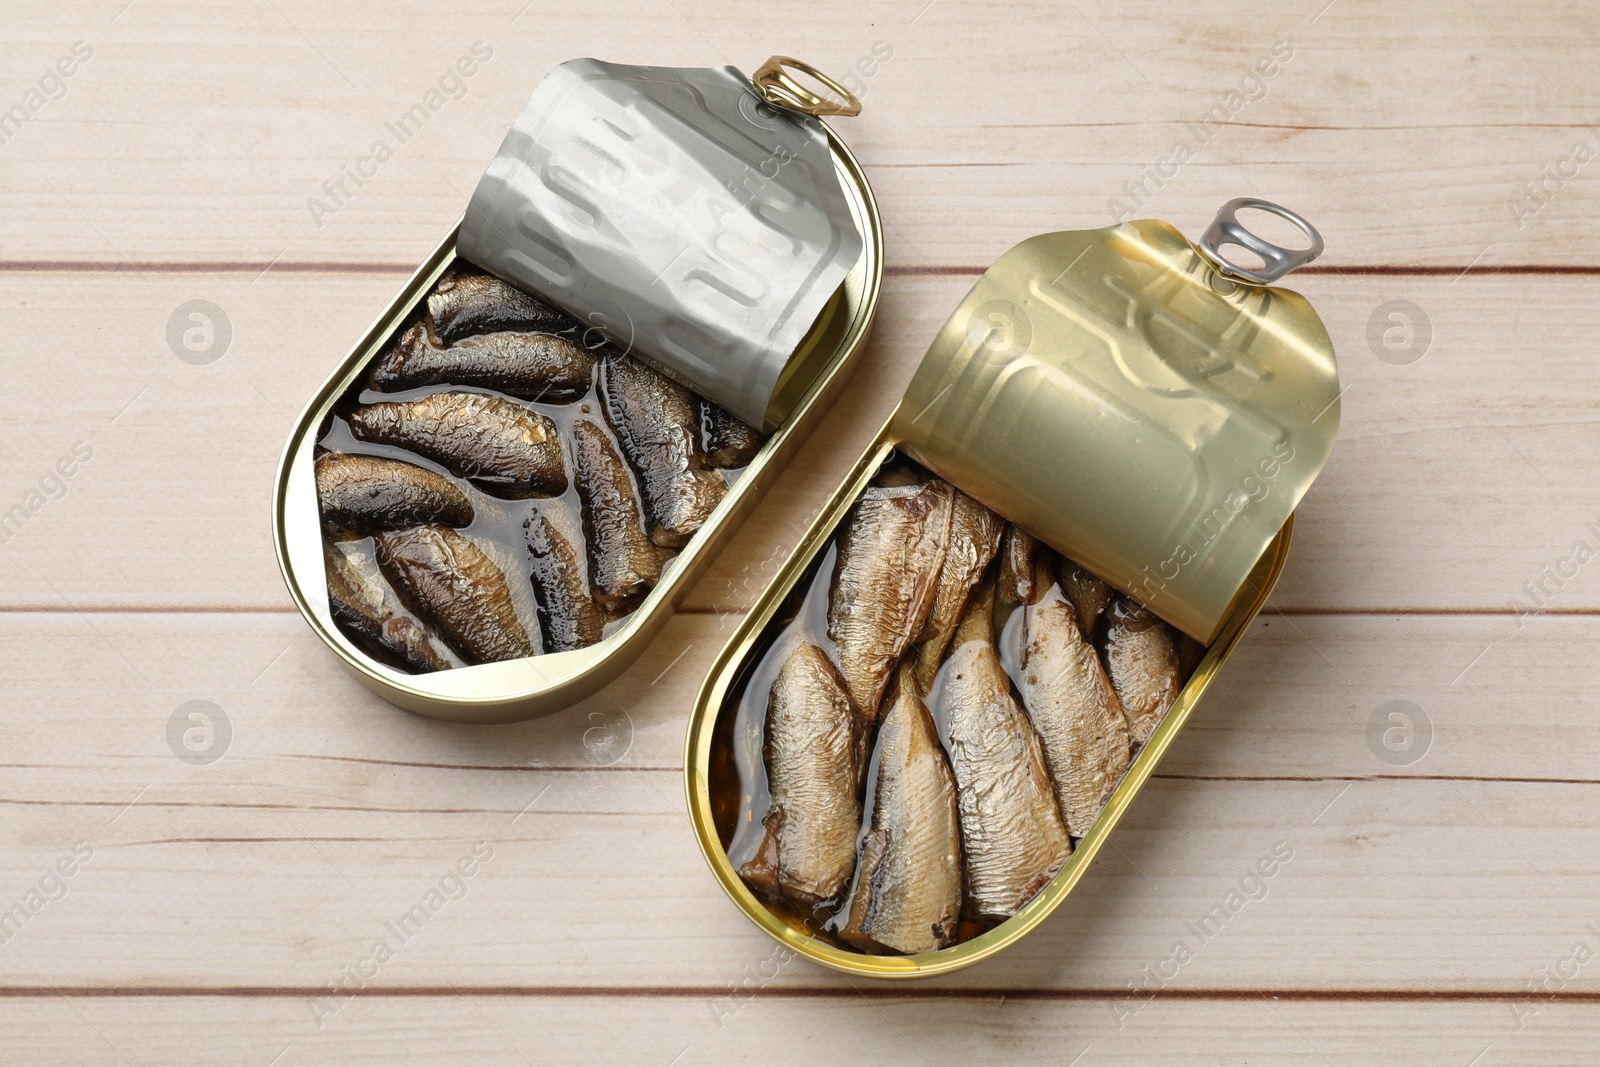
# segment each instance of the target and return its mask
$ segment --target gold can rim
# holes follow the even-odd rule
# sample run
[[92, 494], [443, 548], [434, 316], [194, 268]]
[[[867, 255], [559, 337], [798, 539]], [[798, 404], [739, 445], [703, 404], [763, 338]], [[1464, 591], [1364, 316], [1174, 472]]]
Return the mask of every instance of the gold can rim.
[[717, 832], [711, 806], [709, 774], [714, 734], [732, 686], [771, 620], [814, 561], [880, 465], [898, 445], [890, 434], [892, 414], [853, 471], [815, 520], [758, 601], [718, 654], [692, 709], [685, 743], [684, 784], [689, 816], [701, 852], [721, 888], [746, 917], [784, 947], [820, 965], [849, 975], [893, 980], [934, 977], [967, 968], [1003, 951], [1047, 919], [1075, 888], [1250, 625], [1254, 622], [1283, 571], [1292, 538], [1294, 515], [1290, 515], [1239, 594], [1224, 627], [1122, 779], [1062, 870], [1015, 916], [967, 942], [933, 952], [909, 956], [876, 956], [839, 948], [792, 927], [767, 908], [745, 884], [729, 860]]
[[[797, 402], [790, 420], [774, 432], [766, 447], [730, 491], [708, 537], [692, 539], [669, 574], [618, 629], [587, 649], [415, 676], [385, 668], [360, 651], [333, 624], [324, 604], [320, 609], [298, 575], [314, 554], [297, 544], [297, 530], [303, 539], [304, 517], [291, 524], [291, 498], [305, 499], [319, 421], [413, 306], [418, 297], [453, 261], [457, 222], [315, 392], [300, 413], [280, 455], [274, 482], [273, 535], [275, 556], [292, 600], [309, 626], [364, 686], [405, 710], [431, 718], [483, 724], [523, 721], [565, 709], [606, 686], [642, 653], [722, 547], [827, 408], [820, 399], [849, 379], [869, 336], [881, 295], [884, 265], [882, 224], [877, 202], [862, 166], [842, 139], [823, 122], [835, 163], [863, 228], [862, 272], [845, 335], [817, 378]], [[418, 682], [471, 671], [502, 675], [513, 668], [518, 682], [497, 687]]]

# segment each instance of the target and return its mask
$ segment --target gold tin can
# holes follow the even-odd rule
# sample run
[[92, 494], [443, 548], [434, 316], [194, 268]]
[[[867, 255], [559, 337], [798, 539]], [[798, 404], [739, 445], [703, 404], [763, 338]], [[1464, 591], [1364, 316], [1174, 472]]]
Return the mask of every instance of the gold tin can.
[[[1288, 557], [1294, 509], [1330, 452], [1339, 419], [1335, 354], [1319, 319], [1302, 296], [1267, 284], [1321, 252], [1321, 240], [1305, 220], [1263, 201], [1239, 200], [1226, 205], [1197, 247], [1166, 222], [1132, 222], [1103, 230], [1044, 235], [1022, 243], [989, 269], [943, 326], [900, 403], [718, 656], [693, 708], [686, 746], [686, 792], [693, 829], [713, 874], [741, 911], [787, 950], [846, 974], [880, 978], [917, 978], [949, 973], [993, 956], [1046, 920], [1076, 886], [1268, 598]], [[903, 454], [1084, 566], [1204, 646], [1205, 652], [1059, 872], [1012, 917], [956, 945], [916, 955], [872, 955], [852, 950], [751, 891], [728, 857], [744, 787], [734, 764], [734, 725], [743, 688], [776, 633], [779, 614], [798, 601], [855, 503], [887, 460]], [[1248, 207], [1281, 215], [1304, 230], [1310, 245], [1290, 250], [1267, 243], [1237, 223], [1237, 212]], [[1264, 262], [1256, 269], [1239, 267], [1223, 249], [1245, 247]], [[1220, 505], [1228, 516], [1215, 530], [1205, 524]], [[1172, 546], [1188, 543], [1190, 555], [1174, 564]]]
[[606, 686], [634, 661], [668, 620], [844, 388], [864, 347], [878, 303], [883, 272], [881, 220], [871, 189], [857, 160], [833, 130], [824, 126], [834, 166], [862, 243], [861, 254], [806, 335], [775, 390], [771, 411], [788, 411], [714, 511], [639, 606], [598, 643], [580, 649], [416, 675], [389, 669], [363, 652], [334, 624], [329, 607], [314, 470], [315, 450], [321, 426], [381, 349], [455, 261], [459, 223], [432, 253], [314, 395], [297, 420], [280, 461], [274, 489], [274, 538], [276, 555], [290, 593], [306, 621], [363, 685], [401, 708], [433, 718], [483, 724], [519, 721], [557, 712]]

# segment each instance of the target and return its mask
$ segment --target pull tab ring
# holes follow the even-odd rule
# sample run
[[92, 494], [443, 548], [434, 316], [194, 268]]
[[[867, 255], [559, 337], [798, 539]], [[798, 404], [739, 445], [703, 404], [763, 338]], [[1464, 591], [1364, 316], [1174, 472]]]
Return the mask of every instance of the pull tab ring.
[[[770, 104], [814, 116], [835, 115], [850, 117], [861, 113], [861, 102], [853, 93], [809, 64], [788, 56], [771, 56], [757, 71], [752, 79], [758, 91]], [[808, 89], [793, 77], [785, 68], [790, 68], [808, 76], [838, 96], [842, 103], [829, 100]]]
[[[1222, 276], [1256, 285], [1268, 285], [1294, 270], [1315, 260], [1324, 251], [1324, 242], [1320, 234], [1306, 219], [1282, 206], [1256, 198], [1237, 198], [1224, 204], [1199, 241], [1199, 251]], [[1279, 216], [1297, 227], [1311, 242], [1306, 249], [1287, 249], [1267, 241], [1248, 230], [1236, 217], [1241, 209], [1256, 209]], [[1229, 262], [1220, 250], [1227, 244], [1241, 247], [1259, 256], [1263, 262], [1262, 267], [1251, 269]]]

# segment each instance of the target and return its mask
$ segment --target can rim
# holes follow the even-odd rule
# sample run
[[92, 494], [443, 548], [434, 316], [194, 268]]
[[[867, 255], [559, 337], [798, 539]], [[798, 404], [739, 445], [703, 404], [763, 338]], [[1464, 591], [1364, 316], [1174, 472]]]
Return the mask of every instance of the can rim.
[[745, 916], [783, 947], [824, 966], [849, 975], [894, 980], [934, 977], [970, 967], [1006, 949], [1049, 917], [1077, 885], [1219, 671], [1266, 602], [1285, 565], [1293, 531], [1293, 514], [1282, 526], [1237, 597], [1226, 624], [1116, 788], [1059, 873], [1017, 915], [969, 941], [932, 952], [908, 956], [876, 956], [839, 948], [794, 928], [771, 911], [744, 883], [728, 858], [717, 833], [711, 806], [709, 775], [713, 737], [730, 689], [772, 618], [796, 586], [896, 443], [889, 433], [893, 413], [866, 452], [718, 654], [691, 711], [684, 752], [684, 784], [689, 816], [700, 851], [720, 886]]
[[[885, 271], [882, 226], [877, 202], [861, 164], [836, 132], [821, 122], [851, 203], [861, 216], [863, 241], [859, 295], [844, 338], [783, 426], [774, 431], [765, 449], [731, 488], [709, 523], [727, 523], [711, 538], [693, 537], [662, 581], [614, 632], [588, 648], [426, 675], [410, 675], [381, 666], [353, 645], [306, 593], [292, 560], [289, 503], [291, 492], [306, 488], [317, 427], [324, 415], [413, 306], [417, 295], [455, 261], [454, 243], [460, 227], [459, 219], [302, 408], [279, 457], [273, 489], [273, 544], [279, 569], [294, 603], [309, 626], [365, 687], [408, 711], [437, 719], [485, 724], [521, 721], [563, 710], [603, 688], [643, 652], [735, 528], [741, 514], [756, 504], [767, 482], [780, 471], [824, 411], [814, 409], [830, 384], [851, 374], [876, 316]], [[514, 664], [520, 673], [539, 679], [488, 693], [445, 693], [415, 680], [506, 667]], [[536, 666], [558, 657], [572, 657], [551, 676]]]

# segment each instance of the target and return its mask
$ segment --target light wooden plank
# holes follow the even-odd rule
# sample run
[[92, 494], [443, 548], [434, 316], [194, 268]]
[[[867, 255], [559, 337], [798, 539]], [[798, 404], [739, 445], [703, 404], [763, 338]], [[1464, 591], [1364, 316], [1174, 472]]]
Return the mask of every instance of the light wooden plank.
[[[463, 788], [462, 811], [340, 807], [337, 796], [321, 807], [264, 777], [234, 784], [231, 804], [185, 805], [201, 786], [164, 783], [124, 812], [70, 805], [19, 806], [7, 815], [12, 839], [0, 872], [15, 903], [78, 841], [94, 848], [59, 900], [44, 905], [5, 946], [8, 986], [318, 987], [386, 941], [395, 958], [383, 971], [386, 986], [699, 986], [719, 984], [772, 953], [771, 944], [724, 899], [693, 845], [680, 806], [676, 772], [636, 771], [582, 779], [566, 773], [541, 796], [541, 774], [498, 792], [500, 811]], [[960, 988], [1122, 990], [1187, 942], [1180, 986], [1191, 989], [1482, 991], [1513, 998], [1589, 933], [1599, 881], [1589, 787], [1420, 781], [1363, 783], [1343, 794], [1331, 783], [1160, 781], [1154, 782], [1068, 905], [1004, 955], [936, 984]], [[404, 915], [438, 886], [457, 894], [402, 940], [395, 930]], [[849, 988], [843, 977], [807, 964], [785, 969], [777, 986]], [[476, 846], [489, 858], [464, 887], [442, 881]], [[1293, 856], [1271, 879], [1254, 887], [1246, 879], [1258, 861], [1275, 852]], [[1224, 921], [1206, 916], [1244, 890], [1258, 897]], [[1565, 988], [1597, 994], [1596, 977], [1581, 969]]]
[[[13, 607], [167, 606], [281, 608], [288, 603], [270, 548], [270, 488], [279, 452], [300, 407], [401, 284], [388, 276], [269, 274], [265, 276], [13, 274], [0, 319], [22, 351], [50, 356], [19, 361], [0, 389], [13, 446], [0, 457], [0, 513], [20, 501], [78, 441], [95, 451], [61, 499], [48, 501], [0, 546], [0, 603]], [[1332, 458], [1302, 508], [1295, 553], [1276, 602], [1286, 610], [1376, 610], [1438, 608], [1505, 611], [1515, 598], [1564, 610], [1600, 609], [1595, 567], [1581, 567], [1531, 600], [1523, 586], [1561, 562], [1580, 538], [1600, 547], [1586, 523], [1600, 519], [1588, 489], [1595, 483], [1600, 387], [1573, 338], [1583, 336], [1599, 280], [1561, 276], [1522, 284], [1509, 300], [1500, 279], [1306, 277], [1302, 287], [1320, 306], [1343, 363], [1342, 430]], [[747, 607], [892, 409], [936, 330], [970, 284], [970, 278], [888, 278], [881, 317], [854, 384], [690, 600], [693, 608]], [[181, 363], [166, 345], [166, 319], [187, 299], [211, 299], [229, 315], [234, 336], [228, 353], [208, 367]], [[1427, 317], [1433, 341], [1419, 361], [1402, 367], [1379, 360], [1367, 340], [1373, 314], [1390, 300], [1411, 300]]]
[[[20, 711], [5, 722], [4, 802], [10, 847], [0, 861], [1, 904], [18, 901], [79, 840], [95, 850], [62, 899], [46, 906], [5, 947], [7, 985], [316, 986], [337, 974], [480, 840], [495, 851], [479, 876], [395, 962], [394, 985], [702, 985], [719, 983], [771, 950], [713, 884], [685, 823], [677, 750], [694, 669], [656, 665], [713, 619], [685, 617], [640, 670], [584, 708], [533, 725], [486, 730], [434, 724], [387, 709], [337, 674], [329, 656], [287, 615], [5, 618], [24, 667], [7, 687]], [[1477, 775], [1593, 766], [1582, 704], [1591, 620], [1542, 619], [1458, 684], [1414, 665], [1468, 659], [1496, 620], [1451, 617], [1411, 631], [1404, 620], [1298, 618], [1299, 633], [1267, 619], [1176, 748], [1167, 776], [1153, 780], [1070, 905], [1010, 953], [948, 983], [961, 988], [1119, 989], [1159, 958], [1281, 841], [1295, 857], [1182, 971], [1185, 988], [1517, 990], [1585, 932], [1600, 879], [1591, 813], [1595, 783], [1458, 780]], [[1434, 749], [1408, 768], [1382, 763], [1367, 745], [1370, 712], [1394, 694], [1416, 700], [1435, 721]], [[168, 746], [168, 718], [189, 699], [214, 700], [232, 723], [231, 747], [209, 766], [184, 765]], [[631, 731], [632, 746], [606, 768], [583, 734], [595, 728]], [[835, 988], [840, 980], [813, 967], [792, 967], [783, 982]], [[1343, 688], [1316, 665], [1313, 644], [1349, 675]], [[1527, 693], [1508, 717], [1505, 693]], [[1600, 990], [1587, 975], [1572, 988]]]
[[[195, 803], [221, 803], [244, 780], [269, 780], [310, 804], [367, 802], [376, 809], [473, 807], [517, 811], [544, 782], [535, 771], [610, 766], [665, 770], [679, 769], [688, 716], [704, 677], [742, 616], [679, 615], [632, 669], [594, 697], [560, 714], [520, 725], [476, 727], [440, 723], [400, 711], [362, 688], [294, 614], [76, 616], [0, 614], [0, 642], [9, 650], [0, 685], [17, 713], [0, 718], [0, 798], [58, 803], [91, 802], [116, 811], [147, 785], [160, 797], [163, 783], [203, 789]], [[1508, 619], [1466, 616], [1282, 616], [1271, 612], [1255, 624], [1197, 709], [1161, 769], [1164, 775], [1320, 779], [1337, 783], [1383, 776], [1600, 781], [1600, 740], [1592, 729], [1594, 618], [1530, 619], [1521, 631]], [[177, 763], [166, 743], [166, 723], [181, 703], [210, 700], [230, 719], [234, 734], [225, 760], [198, 774]], [[1386, 762], [1370, 745], [1367, 730], [1374, 713], [1391, 700], [1411, 701], [1428, 719], [1433, 739]]]
[[[95, 853], [0, 951], [4, 1062], [702, 1062], [1559, 1063], [1586, 1062], [1600, 989], [1588, 963], [1546, 1004], [1530, 993], [1581, 945], [1598, 949], [1592, 655], [1600, 586], [1566, 559], [1594, 522], [1595, 386], [1586, 350], [1600, 251], [1589, 225], [1600, 199], [1574, 149], [1597, 150], [1594, 44], [1600, 11], [1579, 5], [1292, 6], [897, 0], [896, 4], [612, 0], [566, 11], [515, 1], [244, 5], [119, 0], [9, 12], [4, 110], [77, 39], [96, 55], [18, 135], [1, 144], [0, 321], [15, 354], [1, 392], [0, 514], [82, 440], [95, 454], [1, 549], [0, 910], [20, 901], [79, 840]], [[1340, 445], [1301, 511], [1296, 550], [1279, 592], [1076, 897], [1038, 933], [988, 966], [916, 989], [863, 986], [797, 962], [783, 964], [714, 886], [688, 835], [678, 771], [686, 712], [715, 651], [898, 397], [931, 335], [983, 266], [1025, 235], [1108, 223], [1114, 198], [1144, 175], [1280, 39], [1295, 53], [1138, 212], [1199, 232], [1222, 199], [1258, 193], [1306, 212], [1328, 237], [1327, 260], [1295, 283], [1324, 313], [1347, 384]], [[862, 159], [884, 206], [891, 268], [876, 340], [853, 390], [642, 661], [594, 700], [538, 723], [480, 730], [397, 713], [348, 679], [288, 607], [269, 550], [267, 504], [276, 456], [299, 405], [450, 223], [533, 83], [555, 62], [584, 53], [627, 62], [753, 65], [780, 50], [839, 73], [876, 48], [894, 54], [865, 84], [866, 114], [837, 124]], [[478, 38], [495, 57], [337, 212], [317, 225], [307, 204]], [[318, 1025], [311, 1000], [479, 840], [495, 854], [354, 1000]], [[1280, 840], [1295, 856], [1144, 1008], [1124, 995]], [[195, 297], [222, 304], [236, 329], [230, 354], [208, 368], [183, 365], [166, 348], [166, 317]], [[168, 745], [169, 718], [185, 700], [215, 701], [234, 731], [217, 763], [185, 764]], [[1385, 363], [1368, 342], [1376, 311], [1409, 300], [1430, 319], [1432, 348], [1412, 365]], [[1413, 763], [1384, 761], [1370, 726], [1387, 700], [1411, 700], [1432, 723], [1432, 746]]]
[[1518, 1064], [1555, 1067], [1586, 1061], [1598, 1010], [1592, 1004], [1554, 1004], [1518, 1031], [1507, 1003], [1265, 1003], [1155, 1001], [1118, 1031], [1104, 1001], [1042, 1002], [1014, 999], [918, 999], [912, 991], [867, 999], [847, 989], [839, 996], [819, 999], [740, 998], [710, 990], [674, 997], [356, 999], [316, 1028], [303, 998], [65, 1000], [55, 996], [0, 1001], [16, 1062], [70, 1065], [122, 1062], [170, 1067], [218, 1062], [304, 1064], [470, 1063], [508, 1067], [550, 1063], [710, 1064], [759, 1061], [801, 1067], [824, 1063], [985, 1063], [1002, 1054], [1005, 1063], [1203, 1067], [1224, 1063], [1260, 1062], [1291, 1067], [1359, 1067], [1379, 1063]]
[[[877, 50], [893, 54], [864, 84], [865, 115], [839, 124], [872, 170], [892, 225], [892, 263], [984, 264], [1019, 238], [1046, 229], [1104, 225], [1110, 201], [1188, 138], [1198, 154], [1155, 192], [1151, 209], [1197, 230], [1224, 199], [1257, 191], [1290, 202], [1325, 227], [1333, 264], [1599, 263], [1600, 247], [1582, 224], [1600, 205], [1600, 189], [1574, 176], [1520, 226], [1507, 206], [1583, 140], [1593, 149], [1595, 73], [1583, 50], [1596, 31], [1596, 13], [1580, 5], [1535, 12], [1500, 0], [1451, 18], [1316, 5], [1263, 13], [1251, 4], [1116, 6], [1037, 2], [948, 5], [902, 0], [868, 22], [853, 3], [776, 3], [757, 13], [735, 3], [603, 3], [578, 10], [528, 9], [519, 1], [397, 9], [373, 2], [326, 9], [298, 2], [263, 10], [143, 3], [123, 15], [62, 6], [25, 13], [8, 49], [9, 69], [41, 72], [78, 38], [92, 43], [96, 55], [6, 148], [17, 169], [0, 200], [7, 259], [137, 261], [313, 259], [413, 263], [456, 216], [503, 132], [544, 70], [584, 53], [624, 62], [754, 67], [775, 48], [841, 74]], [[405, 144], [385, 129], [480, 38], [495, 56]], [[1258, 99], [1240, 105], [1203, 146], [1190, 131], [1281, 41], [1294, 51]], [[385, 138], [396, 154], [320, 227], [306, 203]]]

